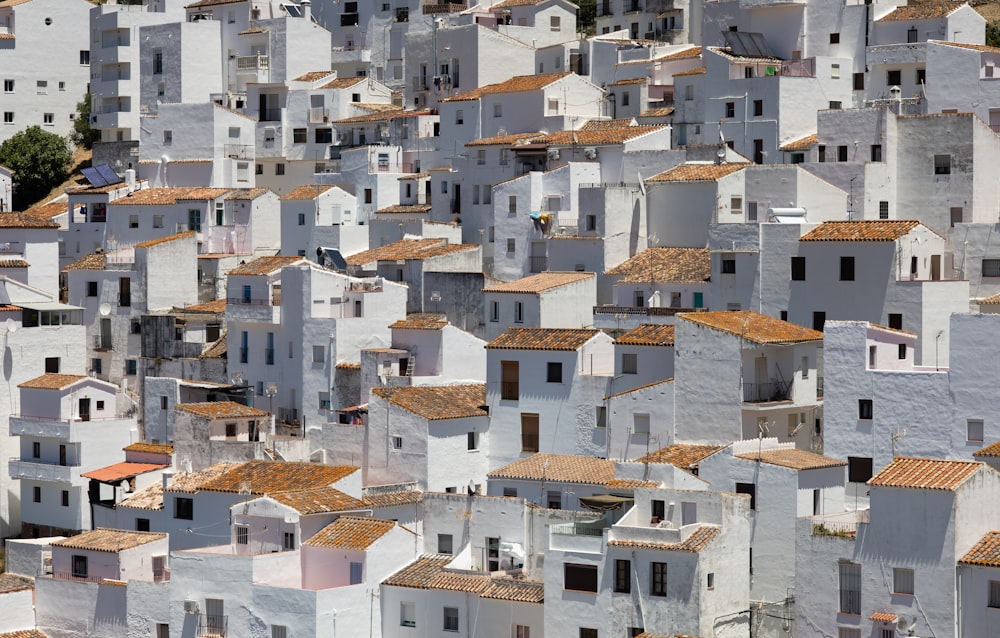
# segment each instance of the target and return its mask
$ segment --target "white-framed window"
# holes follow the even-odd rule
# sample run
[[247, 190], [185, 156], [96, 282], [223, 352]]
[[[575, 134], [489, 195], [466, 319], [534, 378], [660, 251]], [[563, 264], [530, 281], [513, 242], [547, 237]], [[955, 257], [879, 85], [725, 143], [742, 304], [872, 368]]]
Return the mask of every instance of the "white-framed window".
[[557, 114], [559, 111], [559, 99], [548, 99], [547, 104], [548, 114]]
[[732, 214], [742, 214], [743, 205], [743, 198], [739, 196], [732, 196], [731, 199], [731, 205], [730, 209]]
[[51, 126], [54, 125], [54, 113], [43, 113], [43, 124]]
[[4, 79], [3, 84], [3, 93], [15, 93], [15, 79]]
[[843, 561], [839, 565], [839, 612], [850, 614], [861, 614], [861, 564]]
[[831, 64], [831, 78], [835, 79], [839, 79], [841, 77], [840, 68], [840, 64]]
[[48, 84], [47, 80], [38, 80], [36, 83], [36, 94], [48, 94]]
[[13, 124], [15, 120], [14, 117], [14, 112], [8, 111], [3, 112], [3, 124]]
[[557, 32], [561, 30], [561, 21], [560, 16], [550, 16], [550, 30]]

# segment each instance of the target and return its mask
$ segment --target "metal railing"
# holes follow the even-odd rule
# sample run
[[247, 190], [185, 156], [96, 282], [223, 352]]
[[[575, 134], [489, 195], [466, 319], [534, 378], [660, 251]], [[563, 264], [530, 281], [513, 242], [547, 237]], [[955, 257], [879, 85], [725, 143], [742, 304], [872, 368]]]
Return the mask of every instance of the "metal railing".
[[211, 615], [207, 614], [201, 616], [198, 629], [198, 637], [215, 636], [223, 637], [227, 635], [227, 625], [228, 617], [224, 615]]
[[743, 383], [743, 398], [744, 402], [761, 402], [784, 401], [790, 399], [790, 384], [782, 382], [769, 382], [765, 383]]
[[267, 108], [258, 110], [258, 121], [280, 121], [282, 108]]
[[661, 307], [648, 307], [603, 305], [593, 307], [593, 314], [598, 315], [618, 315], [618, 314], [630, 316], [672, 316], [678, 313], [685, 312], [698, 312], [707, 311], [707, 308]]
[[94, 338], [94, 347], [93, 345], [95, 351], [108, 351], [112, 350], [112, 344], [110, 336], [95, 335]]
[[530, 272], [535, 273], [539, 273], [544, 272], [547, 268], [547, 257], [543, 256], [530, 256], [529, 260], [530, 262]]
[[586, 536], [601, 537], [607, 526], [605, 525], [589, 523], [570, 523], [566, 524], [556, 525], [551, 526], [552, 532], [554, 534]]

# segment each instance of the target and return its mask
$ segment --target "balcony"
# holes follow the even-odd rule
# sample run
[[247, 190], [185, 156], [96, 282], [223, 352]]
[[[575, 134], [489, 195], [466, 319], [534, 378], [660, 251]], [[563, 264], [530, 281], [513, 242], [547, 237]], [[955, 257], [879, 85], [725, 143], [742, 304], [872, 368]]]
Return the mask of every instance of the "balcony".
[[815, 77], [815, 58], [810, 58], [796, 61], [782, 61], [778, 60], [750, 63], [735, 60], [730, 66], [729, 80], [741, 80], [750, 77], [755, 78], [776, 77], [780, 76], [791, 77]]
[[93, 340], [93, 349], [96, 351], [108, 351], [112, 350], [112, 345], [110, 335], [94, 335]]
[[860, 525], [870, 522], [870, 510], [865, 509], [861, 510], [852, 510], [829, 515], [811, 517], [813, 536], [824, 536], [854, 539]]
[[308, 122], [311, 124], [327, 123], [330, 118], [330, 110], [323, 107], [310, 107], [307, 112]]
[[231, 159], [246, 160], [252, 161], [255, 156], [253, 145], [234, 144], [226, 144], [224, 147], [224, 152], [225, 156]]
[[200, 616], [198, 631], [198, 637], [223, 637], [227, 635], [227, 624], [228, 618], [224, 615], [219, 615], [208, 614]]
[[549, 544], [550, 548], [557, 550], [595, 554], [601, 554], [604, 548], [605, 534], [610, 527], [606, 520], [601, 519], [591, 522], [578, 522], [550, 525]]
[[547, 268], [547, 256], [529, 256], [530, 266], [530, 273], [539, 273], [544, 272]]
[[69, 419], [47, 419], [36, 417], [25, 417], [12, 415], [9, 420], [9, 436], [28, 436], [58, 439], [67, 441], [75, 439], [75, 433], [74, 422]]
[[76, 472], [74, 468], [78, 469], [80, 465], [61, 465], [28, 461], [17, 458], [12, 458], [9, 463], [9, 474], [11, 479], [22, 479], [55, 482], [69, 484], [73, 483], [73, 477]]
[[236, 56], [237, 72], [253, 72], [269, 69], [269, 56], [265, 54], [257, 54], [246, 56]]
[[791, 396], [791, 383], [780, 382], [754, 383], [743, 383], [743, 401], [750, 403], [763, 403], [770, 402], [789, 401]]
[[282, 120], [282, 108], [269, 108], [267, 109], [262, 109], [258, 110], [258, 120], [261, 122], [277, 122]]

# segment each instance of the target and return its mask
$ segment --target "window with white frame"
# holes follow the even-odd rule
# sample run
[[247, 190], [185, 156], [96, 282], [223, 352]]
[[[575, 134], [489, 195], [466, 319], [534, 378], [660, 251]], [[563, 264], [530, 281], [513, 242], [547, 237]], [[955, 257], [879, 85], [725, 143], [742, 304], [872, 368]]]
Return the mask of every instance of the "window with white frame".
[[731, 199], [731, 204], [730, 209], [732, 214], [742, 214], [743, 205], [743, 198], [739, 196], [732, 196]]

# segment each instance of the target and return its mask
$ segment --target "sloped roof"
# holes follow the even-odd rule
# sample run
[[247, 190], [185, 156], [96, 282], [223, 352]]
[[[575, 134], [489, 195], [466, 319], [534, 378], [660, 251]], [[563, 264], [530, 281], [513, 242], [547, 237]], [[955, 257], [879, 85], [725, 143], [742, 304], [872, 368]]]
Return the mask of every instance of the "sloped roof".
[[28, 228], [39, 229], [57, 229], [60, 227], [58, 223], [52, 221], [42, 216], [18, 212], [4, 212], [0, 214], [0, 228], [19, 228], [24, 229]]
[[736, 454], [735, 456], [745, 460], [758, 461], [794, 470], [808, 470], [844, 466], [848, 464], [841, 460], [814, 453], [809, 451], [795, 448], [780, 448], [746, 453]]
[[943, 490], [955, 490], [985, 465], [979, 462], [907, 457], [895, 457], [892, 462], [866, 483], [871, 486]]
[[859, 220], [855, 221], [832, 221], [824, 222], [799, 238], [799, 241], [845, 241], [868, 242], [889, 242], [894, 241], [904, 236], [920, 224], [918, 220]]
[[958, 561], [959, 563], [990, 567], [1000, 567], [1000, 531], [995, 530], [986, 533], [975, 546], [971, 549]]
[[375, 211], [375, 215], [384, 214], [427, 214], [432, 210], [432, 206], [429, 204], [414, 204], [408, 205], [398, 204], [380, 208]]
[[959, 8], [965, 6], [968, 2], [926, 2], [918, 4], [911, 4], [897, 7], [886, 15], [876, 20], [876, 22], [908, 21], [917, 20], [938, 19], [946, 17]]
[[372, 518], [351, 516], [341, 516], [302, 544], [306, 546], [344, 549], [365, 550], [396, 526], [396, 522]]
[[216, 402], [179, 403], [174, 407], [178, 411], [185, 412], [206, 419], [239, 418], [261, 418], [269, 416], [268, 412], [242, 404], [231, 401], [220, 401]]
[[170, 465], [164, 464], [160, 464], [129, 462], [122, 462], [82, 474], [82, 477], [105, 483], [114, 483], [146, 473], [167, 468]]
[[116, 552], [130, 549], [167, 538], [167, 533], [131, 531], [116, 529], [97, 528], [62, 540], [52, 542], [51, 546], [85, 550], [107, 552]]
[[541, 453], [537, 453], [516, 461], [488, 473], [488, 478], [513, 479], [604, 485], [614, 479], [614, 461], [588, 456]]
[[421, 589], [437, 589], [451, 591], [463, 591], [476, 594], [483, 598], [508, 601], [541, 604], [544, 600], [544, 584], [540, 582], [502, 578], [494, 578], [487, 574], [472, 573], [446, 570], [447, 565], [453, 560], [452, 556], [424, 555], [381, 582], [385, 585]]
[[173, 445], [171, 444], [140, 442], [135, 442], [123, 448], [123, 451], [130, 452], [169, 454], [173, 454]]
[[779, 147], [779, 150], [784, 151], [802, 151], [809, 150], [810, 148], [818, 143], [818, 133], [813, 133], [808, 135], [795, 139], [789, 141]]
[[605, 274], [609, 276], [618, 276], [618, 283], [668, 282], [687, 283], [702, 283], [710, 280], [711, 270], [711, 257], [709, 249], [659, 247], [657, 248], [648, 248], [609, 270]]
[[929, 43], [955, 47], [989, 53], [1000, 53], [1000, 48], [996, 47], [960, 42], [954, 42], [938, 40], [928, 40]]
[[686, 76], [701, 75], [706, 73], [707, 69], [706, 67], [700, 67], [688, 70], [674, 73], [673, 78]]
[[606, 401], [611, 399], [646, 390], [662, 384], [671, 383], [675, 380], [672, 376], [671, 378], [663, 379], [649, 383], [611, 394], [607, 395], [602, 398]]
[[[323, 89], [343, 89], [352, 87], [362, 82], [368, 81], [367, 77], [352, 76], [352, 77], [335, 78], [318, 88]], [[394, 109], [397, 107], [389, 105], [387, 105]]]
[[398, 320], [389, 326], [390, 329], [432, 330], [436, 331], [441, 330], [448, 325], [447, 317], [443, 314], [435, 313], [413, 313], [407, 315], [405, 319]]
[[573, 351], [578, 349], [601, 331], [591, 329], [537, 328], [510, 328], [485, 346], [489, 349], [538, 350], [563, 351]]
[[47, 373], [40, 376], [21, 383], [17, 386], [20, 388], [35, 389], [43, 389], [58, 390], [69, 386], [75, 383], [88, 378], [86, 375], [59, 374], [53, 373]]
[[488, 85], [473, 89], [442, 100], [442, 102], [452, 102], [476, 100], [485, 95], [539, 90], [571, 74], [570, 72], [555, 73], [520, 76], [516, 76], [502, 82]]
[[181, 307], [175, 307], [175, 311], [185, 313], [197, 313], [220, 314], [225, 312], [227, 303], [227, 299], [217, 299], [208, 302]]
[[385, 388], [381, 387], [373, 388], [372, 393], [389, 402], [427, 420], [440, 420], [486, 416], [489, 412], [485, 409], [486, 401], [486, 384], [469, 384], [463, 385], [415, 386]]
[[193, 238], [197, 235], [195, 231], [187, 231], [174, 234], [168, 236], [142, 242], [135, 244], [135, 248], [147, 248], [181, 239], [189, 238]]
[[7, 269], [29, 268], [30, 264], [26, 260], [22, 259], [0, 259], [0, 268]]
[[361, 266], [379, 261], [421, 260], [458, 252], [478, 249], [478, 245], [470, 244], [450, 244], [446, 239], [430, 238], [428, 239], [405, 239], [345, 257], [347, 264], [351, 266]]
[[[203, 484], [231, 470], [239, 464], [226, 462], [216, 464], [198, 472], [183, 472], [175, 474], [169, 488], [173, 491], [188, 492], [197, 492]], [[163, 510], [163, 489], [162, 482], [157, 482], [144, 489], [138, 491], [134, 494], [116, 504], [116, 508]]]
[[670, 464], [682, 469], [689, 470], [697, 467], [701, 460], [717, 452], [726, 446], [718, 445], [680, 444], [679, 443], [667, 446], [643, 456], [636, 462], [645, 463], [653, 463]]
[[106, 265], [106, 255], [102, 252], [95, 252], [87, 255], [70, 264], [65, 268], [68, 270], [103, 270]]
[[718, 536], [721, 531], [720, 527], [709, 525], [702, 525], [684, 540], [678, 543], [668, 543], [626, 540], [608, 540], [608, 546], [665, 551], [677, 551], [697, 553], [706, 548], [708, 544]]
[[723, 163], [701, 162], [686, 162], [644, 180], [652, 183], [667, 182], [682, 182], [715, 181], [752, 165], [746, 162], [727, 162]]
[[335, 74], [335, 71], [327, 69], [328, 70], [313, 71], [307, 72], [296, 77], [291, 80], [297, 82], [314, 82]]
[[216, 199], [227, 194], [230, 189], [224, 188], [194, 187], [171, 187], [167, 188], [149, 188], [137, 190], [123, 197], [114, 200], [110, 203], [117, 206], [138, 206], [171, 205], [181, 201], [202, 201]]
[[545, 134], [538, 132], [530, 133], [511, 133], [481, 138], [472, 141], [466, 144], [466, 146], [512, 146], [523, 142], [527, 143], [536, 138]]
[[516, 280], [486, 287], [482, 292], [495, 293], [511, 293], [536, 294], [595, 277], [595, 273], [570, 271], [565, 272], [559, 271], [547, 271]]
[[190, 490], [179, 488], [176, 481], [170, 487], [170, 491], [212, 491], [238, 493], [245, 490], [252, 494], [267, 494], [305, 490], [332, 485], [359, 470], [357, 466], [336, 466], [311, 463], [256, 460], [232, 465], [227, 470], [215, 477], [200, 483], [200, 487]]
[[27, 590], [34, 588], [34, 582], [32, 579], [8, 573], [0, 573], [0, 594], [4, 594]]
[[823, 333], [818, 331], [752, 311], [733, 311], [678, 313], [677, 318], [730, 334], [761, 345], [798, 343], [823, 340]]
[[613, 341], [617, 345], [650, 346], [660, 346], [669, 347], [674, 345], [675, 326], [666, 324], [640, 324], [639, 326], [626, 332]]
[[295, 187], [284, 195], [280, 197], [280, 201], [288, 201], [311, 200], [328, 191], [337, 187], [332, 184], [306, 184]]
[[424, 493], [416, 489], [366, 495], [363, 499], [364, 505], [369, 508], [382, 508], [413, 504], [422, 502]]
[[578, 130], [568, 130], [556, 131], [532, 140], [533, 143], [539, 143], [554, 146], [566, 146], [570, 145], [591, 146], [622, 144], [633, 139], [658, 131], [669, 130], [669, 126], [664, 124], [637, 124], [629, 126], [585, 127]]
[[57, 201], [44, 204], [39, 204], [22, 213], [24, 215], [39, 218], [49, 222], [55, 217], [63, 214], [67, 214], [69, 210], [67, 201]]
[[249, 276], [265, 276], [277, 271], [284, 267], [300, 263], [308, 263], [307, 258], [300, 256], [264, 256], [240, 265], [229, 271], [228, 275]]

